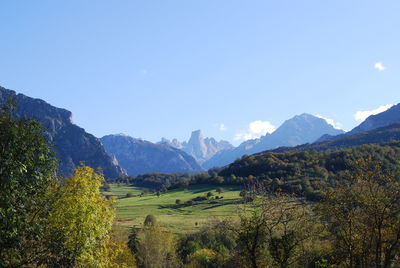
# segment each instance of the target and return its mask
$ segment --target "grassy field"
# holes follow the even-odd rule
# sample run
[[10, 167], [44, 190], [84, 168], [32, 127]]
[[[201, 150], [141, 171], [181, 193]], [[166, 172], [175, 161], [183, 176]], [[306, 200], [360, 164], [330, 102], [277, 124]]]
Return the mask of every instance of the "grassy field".
[[[128, 232], [128, 228], [134, 226], [141, 227], [146, 216], [152, 214], [155, 216], [160, 224], [171, 229], [176, 233], [180, 233], [193, 232], [209, 221], [215, 218], [219, 219], [228, 217], [235, 218], [237, 217], [238, 202], [240, 198], [239, 194], [241, 189], [237, 187], [221, 186], [224, 191], [220, 194], [216, 192], [217, 186], [207, 185], [199, 185], [191, 186], [185, 189], [177, 189], [162, 193], [159, 197], [154, 193], [148, 193], [143, 196], [140, 196], [144, 189], [131, 186], [111, 185], [111, 191], [106, 193], [118, 196], [116, 203], [117, 211], [117, 218], [115, 228], [118, 232], [125, 234]], [[214, 195], [207, 200], [197, 202], [192, 205], [175, 205], [178, 198], [183, 203], [199, 196], [206, 196], [209, 191]], [[133, 197], [125, 198], [127, 193], [132, 193]], [[215, 196], [223, 196], [223, 199], [215, 199]]]

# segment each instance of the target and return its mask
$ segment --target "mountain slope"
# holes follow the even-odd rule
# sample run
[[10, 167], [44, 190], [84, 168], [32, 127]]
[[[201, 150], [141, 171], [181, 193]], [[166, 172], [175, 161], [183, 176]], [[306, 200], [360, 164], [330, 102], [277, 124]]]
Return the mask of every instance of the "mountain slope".
[[16, 117], [21, 117], [23, 116], [36, 118], [45, 128], [45, 135], [48, 139], [50, 143], [54, 145], [54, 150], [59, 161], [59, 175], [64, 176], [68, 176], [72, 174], [75, 167], [82, 162], [94, 168], [101, 168], [106, 178], [111, 178], [118, 177], [125, 174], [124, 170], [120, 167], [116, 161], [106, 153], [99, 139], [88, 133], [84, 129], [73, 124], [71, 120], [72, 116], [71, 112], [67, 110], [55, 107], [40, 99], [36, 99], [28, 97], [22, 94], [18, 94], [14, 91], [0, 87], [0, 105], [2, 105], [11, 97], [15, 98], [17, 105]]
[[334, 139], [317, 142], [310, 144], [306, 144], [294, 147], [282, 147], [269, 151], [274, 152], [283, 152], [306, 151], [314, 150], [319, 151], [328, 151], [326, 150], [334, 151], [338, 150], [366, 144], [380, 144], [400, 140], [400, 122], [396, 122], [396, 123], [385, 126], [367, 131], [351, 134], [353, 135], [342, 135]]
[[162, 172], [166, 173], [183, 172], [197, 172], [202, 170], [194, 158], [181, 150], [165, 144], [157, 144], [123, 135], [108, 135], [101, 138], [104, 147], [109, 154], [115, 156], [123, 168], [126, 169], [129, 175], [134, 175], [152, 172]]
[[374, 115], [369, 116], [369, 117], [358, 126], [346, 134], [349, 135], [374, 129], [388, 125], [396, 122], [400, 122], [400, 104], [396, 104], [398, 105], [393, 106], [389, 109], [381, 113]]
[[336, 135], [343, 133], [343, 131], [336, 129], [327, 123], [325, 120], [309, 114], [305, 114], [298, 115], [286, 121], [274, 132], [272, 134], [268, 134], [256, 140], [245, 141], [236, 148], [234, 149], [222, 151], [217, 154], [203, 164], [203, 168], [209, 168], [217, 166], [223, 166], [228, 164], [243, 156], [245, 154], [252, 154], [283, 146], [295, 146], [301, 144], [313, 142], [323, 135], [325, 134]]

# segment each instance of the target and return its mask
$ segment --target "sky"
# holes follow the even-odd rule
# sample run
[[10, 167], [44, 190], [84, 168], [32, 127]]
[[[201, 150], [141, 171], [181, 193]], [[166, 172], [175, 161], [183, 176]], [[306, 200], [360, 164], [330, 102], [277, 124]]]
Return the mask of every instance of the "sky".
[[43, 99], [53, 105], [72, 111], [74, 122], [97, 137], [109, 134], [121, 133], [155, 142], [163, 137], [187, 140], [193, 130], [201, 129], [205, 136], [228, 140], [236, 145], [245, 139], [254, 138], [272, 131], [289, 118], [305, 112], [325, 118], [337, 127], [349, 131], [371, 113], [382, 111], [400, 102], [400, 0], [370, 0], [259, 0], [128, 0], [103, 1], [99, 0], [37, 1], [5, 0], [0, 2], [0, 85], [32, 97]]

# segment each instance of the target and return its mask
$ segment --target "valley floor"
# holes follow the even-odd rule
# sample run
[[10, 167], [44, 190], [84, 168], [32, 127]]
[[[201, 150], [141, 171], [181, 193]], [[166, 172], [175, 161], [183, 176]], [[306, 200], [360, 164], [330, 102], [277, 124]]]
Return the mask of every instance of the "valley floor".
[[[152, 214], [156, 217], [159, 224], [169, 228], [175, 233], [179, 234], [193, 232], [202, 227], [205, 223], [214, 219], [231, 218], [236, 218], [239, 203], [241, 187], [206, 185], [196, 185], [185, 188], [175, 189], [159, 195], [150, 192], [146, 193], [146, 189], [132, 186], [112, 184], [110, 192], [106, 192], [105, 194], [116, 196], [118, 198], [116, 202], [117, 216], [114, 228], [116, 232], [123, 236], [127, 234], [130, 227], [141, 227], [146, 216]], [[210, 191], [213, 195], [206, 200], [195, 202], [192, 205], [184, 203], [198, 197], [206, 197]], [[216, 191], [217, 188], [222, 188], [222, 194]], [[175, 200], [180, 200], [181, 204], [177, 205]], [[127, 193], [131, 193], [132, 197], [127, 197]]]

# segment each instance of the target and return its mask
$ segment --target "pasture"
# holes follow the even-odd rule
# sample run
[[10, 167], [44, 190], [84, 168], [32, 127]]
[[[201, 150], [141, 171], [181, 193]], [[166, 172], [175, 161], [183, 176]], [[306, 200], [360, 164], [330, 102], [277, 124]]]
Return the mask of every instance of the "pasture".
[[[159, 224], [169, 228], [175, 233], [182, 233], [193, 232], [200, 228], [207, 222], [214, 219], [231, 218], [236, 218], [238, 209], [241, 199], [240, 194], [241, 188], [232, 186], [198, 185], [190, 186], [185, 189], [181, 188], [162, 193], [158, 197], [156, 193], [149, 192], [142, 194], [145, 189], [132, 186], [112, 184], [111, 191], [106, 193], [117, 196], [116, 205], [116, 214], [117, 216], [114, 228], [116, 232], [123, 234], [127, 233], [129, 228], [133, 226], [137, 227], [141, 227], [146, 216], [152, 214], [156, 217]], [[213, 195], [206, 200], [196, 201], [190, 204], [190, 200], [199, 197], [206, 197], [210, 191]], [[217, 188], [222, 188], [222, 194], [216, 191]], [[132, 197], [126, 197], [126, 193], [131, 193]], [[176, 204], [176, 200], [180, 200], [180, 204]]]

